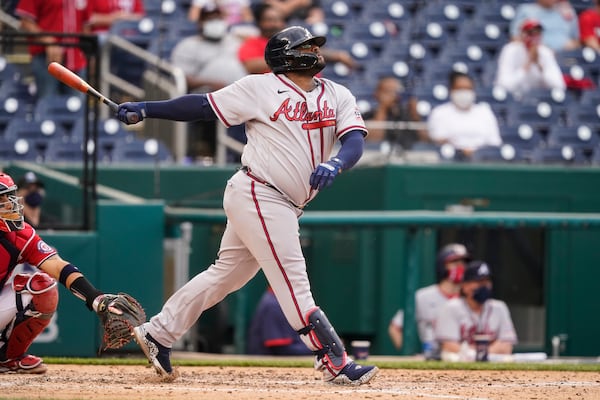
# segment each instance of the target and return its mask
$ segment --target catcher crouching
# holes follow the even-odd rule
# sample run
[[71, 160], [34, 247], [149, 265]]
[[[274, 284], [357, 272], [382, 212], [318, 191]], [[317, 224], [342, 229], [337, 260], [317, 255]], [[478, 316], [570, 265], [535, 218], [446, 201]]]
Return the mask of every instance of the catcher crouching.
[[[26, 353], [32, 342], [49, 324], [58, 304], [58, 292], [57, 281], [61, 283], [77, 297], [84, 301], [89, 309], [97, 313], [104, 328], [104, 348], [118, 348], [129, 342], [132, 338], [133, 327], [145, 322], [146, 317], [142, 308], [134, 298], [124, 293], [114, 294], [106, 294], [95, 288], [75, 266], [61, 258], [55, 249], [46, 244], [30, 224], [24, 221], [22, 197], [17, 196], [17, 186], [9, 175], [0, 172], [0, 373], [15, 373], [44, 374], [47, 369], [41, 358]], [[12, 275], [16, 265], [25, 262], [37, 268], [36, 273], [21, 273]]]

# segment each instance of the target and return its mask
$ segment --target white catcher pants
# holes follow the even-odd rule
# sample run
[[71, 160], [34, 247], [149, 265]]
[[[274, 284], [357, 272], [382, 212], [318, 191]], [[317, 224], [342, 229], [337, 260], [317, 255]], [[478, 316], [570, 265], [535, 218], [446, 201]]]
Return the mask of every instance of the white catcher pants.
[[306, 270], [306, 266], [300, 243], [298, 218], [303, 213], [294, 207], [277, 191], [248, 177], [244, 172], [238, 171], [227, 183], [224, 195], [223, 205], [228, 220], [221, 242], [217, 260], [205, 270], [194, 277], [168, 299], [159, 313], [150, 319], [146, 327], [151, 336], [168, 348], [189, 330], [204, 311], [224, 299], [228, 294], [241, 288], [262, 269], [277, 298], [290, 325], [297, 331], [307, 325], [306, 313], [315, 306]]

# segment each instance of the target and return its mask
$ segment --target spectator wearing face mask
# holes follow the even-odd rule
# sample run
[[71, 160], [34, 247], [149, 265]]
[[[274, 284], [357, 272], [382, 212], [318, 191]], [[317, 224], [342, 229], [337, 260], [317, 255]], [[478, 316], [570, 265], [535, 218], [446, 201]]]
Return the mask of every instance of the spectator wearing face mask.
[[442, 306], [437, 318], [435, 328], [435, 335], [441, 346], [441, 358], [445, 361], [474, 361], [476, 357], [476, 337], [486, 337], [488, 342], [486, 354], [491, 358], [495, 355], [507, 355], [512, 354], [514, 344], [517, 342], [517, 337], [508, 307], [505, 302], [492, 298], [492, 277], [490, 267], [484, 261], [476, 260], [469, 263], [466, 268], [460, 290], [460, 297], [450, 300]]
[[[246, 75], [245, 68], [238, 59], [237, 53], [242, 41], [239, 37], [228, 30], [228, 25], [223, 11], [212, 3], [207, 3], [200, 14], [198, 21], [198, 34], [183, 39], [174, 48], [171, 55], [171, 63], [183, 70], [188, 88], [188, 93], [205, 93], [218, 90]], [[216, 125], [214, 121], [199, 121], [188, 124], [189, 137], [191, 141], [189, 157], [193, 159], [201, 159], [205, 157], [214, 157], [216, 150]], [[230, 127], [228, 132], [239, 128]]]
[[18, 188], [17, 195], [23, 198], [23, 212], [25, 221], [35, 228], [39, 228], [42, 220], [41, 206], [45, 197], [45, 186], [43, 182], [39, 180], [35, 173], [29, 171], [17, 183]]
[[531, 89], [556, 89], [565, 90], [566, 84], [561, 70], [553, 51], [541, 43], [541, 39], [544, 28], [539, 21], [532, 19], [523, 21], [519, 38], [506, 44], [501, 50], [498, 61], [496, 84], [505, 89], [517, 99], [523, 99]]
[[449, 77], [449, 91], [450, 101], [437, 106], [431, 111], [427, 122], [429, 139], [439, 145], [448, 143], [468, 157], [477, 149], [484, 146], [500, 146], [501, 140], [497, 119], [488, 103], [476, 103], [476, 96], [474, 88], [474, 83], [470, 76], [462, 72], [452, 71]]

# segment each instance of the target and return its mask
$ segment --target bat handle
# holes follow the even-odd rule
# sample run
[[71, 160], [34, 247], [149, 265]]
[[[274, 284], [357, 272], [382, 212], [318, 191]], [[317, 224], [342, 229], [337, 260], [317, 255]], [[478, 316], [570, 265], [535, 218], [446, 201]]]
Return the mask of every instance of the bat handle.
[[[139, 118], [137, 114], [134, 112], [128, 112], [126, 115], [127, 123], [132, 124], [139, 122]], [[108, 105], [115, 115], [118, 113], [119, 106], [114, 102], [108, 99], [105, 99], [105, 103]]]

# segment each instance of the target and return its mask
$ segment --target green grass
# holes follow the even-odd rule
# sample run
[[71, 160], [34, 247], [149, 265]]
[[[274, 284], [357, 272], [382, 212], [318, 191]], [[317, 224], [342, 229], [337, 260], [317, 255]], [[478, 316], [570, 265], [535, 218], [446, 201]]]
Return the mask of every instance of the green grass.
[[[383, 369], [411, 369], [434, 370], [471, 370], [554, 371], [595, 372], [600, 372], [600, 363], [587, 363], [579, 364], [567, 362], [537, 363], [457, 363], [434, 361], [417, 361], [413, 360], [399, 361], [389, 361], [372, 361], [372, 363]], [[181, 359], [173, 360], [173, 365], [186, 366], [212, 366], [235, 367], [270, 367], [293, 368], [312, 368], [312, 362], [303, 360], [270, 359], [239, 359], [235, 358], [227, 359], [216, 358], [214, 359], [190, 360]], [[104, 365], [148, 365], [147, 361], [142, 358], [68, 358], [44, 357], [44, 362], [48, 364]]]

